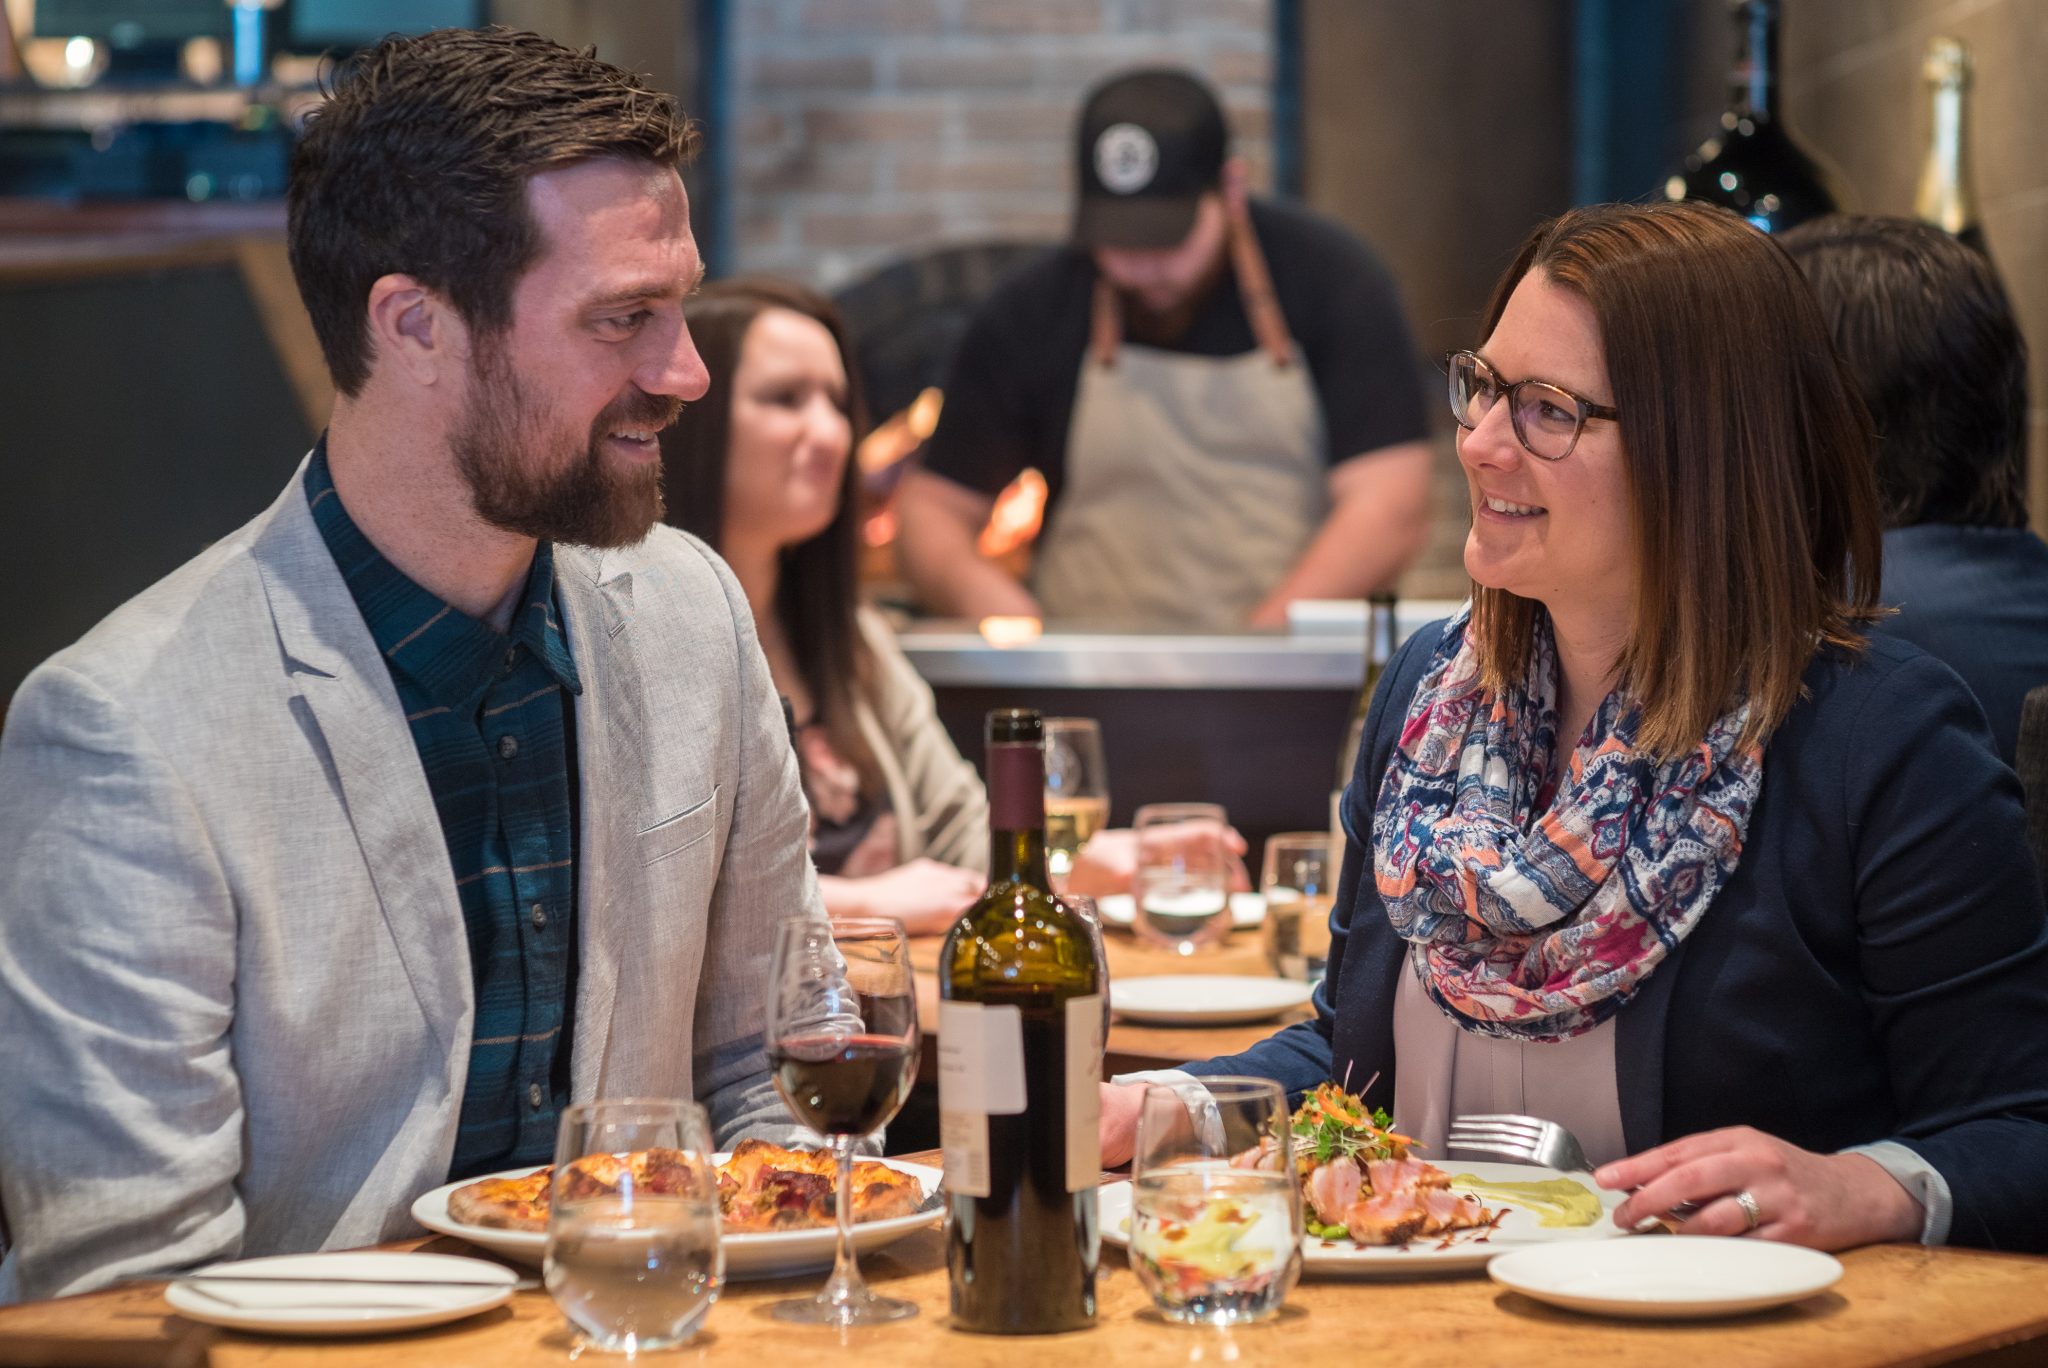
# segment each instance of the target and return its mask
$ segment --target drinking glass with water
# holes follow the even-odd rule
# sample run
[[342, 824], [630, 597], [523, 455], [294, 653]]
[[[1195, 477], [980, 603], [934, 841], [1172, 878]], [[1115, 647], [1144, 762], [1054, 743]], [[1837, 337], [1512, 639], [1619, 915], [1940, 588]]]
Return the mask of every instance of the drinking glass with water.
[[1317, 983], [1325, 976], [1331, 936], [1329, 927], [1338, 870], [1330, 836], [1322, 832], [1294, 832], [1275, 834], [1266, 842], [1261, 889], [1267, 913], [1261, 929], [1268, 967], [1279, 977]]
[[1133, 817], [1137, 848], [1133, 885], [1137, 932], [1184, 955], [1225, 936], [1230, 929], [1229, 888], [1233, 858], [1227, 843], [1230, 824], [1222, 806], [1203, 803], [1166, 803], [1141, 806]]
[[591, 1348], [629, 1354], [683, 1344], [694, 1334], [718, 1296], [724, 1280], [716, 1176], [709, 1121], [699, 1103], [674, 1099], [621, 1099], [577, 1104], [564, 1111], [558, 1134], [544, 1269], [545, 1288]]
[[1163, 1316], [1184, 1323], [1229, 1324], [1260, 1320], [1278, 1311], [1301, 1270], [1302, 1200], [1285, 1097], [1278, 1083], [1268, 1079], [1216, 1077], [1198, 1083], [1148, 1086], [1140, 1107], [1133, 1166], [1131, 1265]]

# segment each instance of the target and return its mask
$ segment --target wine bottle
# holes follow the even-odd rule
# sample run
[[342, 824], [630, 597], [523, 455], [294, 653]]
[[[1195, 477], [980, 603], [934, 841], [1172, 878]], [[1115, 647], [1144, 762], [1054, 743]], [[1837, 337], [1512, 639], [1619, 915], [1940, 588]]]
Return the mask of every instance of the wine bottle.
[[1350, 781], [1364, 733], [1364, 724], [1371, 702], [1397, 645], [1398, 602], [1393, 591], [1385, 590], [1369, 596], [1362, 682], [1337, 760], [1336, 783], [1330, 799], [1330, 857], [1332, 869], [1342, 866], [1345, 840], [1340, 814], [1343, 791]]
[[1733, 209], [1767, 232], [1781, 231], [1807, 219], [1835, 211], [1843, 201], [1834, 176], [1792, 139], [1784, 124], [1777, 89], [1780, 0], [1731, 0], [1729, 9], [1739, 31], [1738, 61], [1731, 75], [1731, 104], [1721, 117], [1721, 131], [1685, 159], [1681, 170], [1668, 178], [1665, 189], [1668, 200], [1696, 199]]
[[946, 1237], [952, 1314], [955, 1328], [984, 1333], [1033, 1335], [1092, 1326], [1099, 1237], [1096, 1190], [1100, 1172], [1098, 1090], [1103, 1027], [1101, 966], [1086, 924], [1050, 892], [1045, 841], [1043, 725], [1038, 712], [996, 709], [987, 716], [987, 777], [991, 834], [990, 886], [950, 930], [941, 952], [939, 1027], [941, 1136], [949, 1204]]
[[1921, 68], [1930, 93], [1931, 127], [1929, 147], [1916, 192], [1915, 215], [1922, 221], [1941, 228], [1978, 251], [1987, 250], [1969, 169], [1967, 95], [1972, 77], [1972, 64], [1967, 47], [1957, 38], [1937, 35], [1930, 43]]

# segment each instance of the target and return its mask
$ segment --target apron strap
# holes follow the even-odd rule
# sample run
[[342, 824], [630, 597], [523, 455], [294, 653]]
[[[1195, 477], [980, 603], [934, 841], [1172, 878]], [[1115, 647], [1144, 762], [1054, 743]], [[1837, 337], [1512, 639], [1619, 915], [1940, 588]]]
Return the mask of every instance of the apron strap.
[[[1225, 195], [1227, 241], [1240, 298], [1258, 346], [1269, 356], [1276, 368], [1285, 369], [1294, 362], [1293, 341], [1277, 299], [1263, 251], [1252, 228], [1246, 203], [1240, 195]], [[1105, 368], [1113, 367], [1122, 339], [1122, 304], [1113, 286], [1098, 273], [1094, 283], [1091, 299], [1089, 352], [1096, 364]]]
[[1243, 305], [1257, 342], [1279, 369], [1293, 364], [1292, 337], [1279, 306], [1265, 258], [1250, 221], [1246, 200], [1241, 193], [1224, 195], [1229, 227], [1229, 247]]
[[1121, 303], [1113, 286], [1098, 273], [1095, 280], [1091, 299], [1090, 352], [1096, 364], [1104, 369], [1113, 368], [1122, 337]]

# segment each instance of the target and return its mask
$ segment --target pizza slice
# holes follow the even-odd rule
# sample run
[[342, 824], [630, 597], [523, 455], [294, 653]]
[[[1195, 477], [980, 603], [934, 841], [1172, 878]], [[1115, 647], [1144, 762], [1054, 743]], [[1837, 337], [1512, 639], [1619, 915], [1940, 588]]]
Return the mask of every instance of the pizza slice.
[[[836, 1218], [836, 1164], [829, 1150], [792, 1150], [758, 1140], [746, 1140], [715, 1173], [720, 1212], [728, 1234], [764, 1233], [832, 1225]], [[688, 1155], [672, 1149], [656, 1148], [622, 1155], [592, 1154], [574, 1161], [561, 1178], [563, 1200], [578, 1201], [629, 1191], [645, 1195], [688, 1195], [696, 1189], [697, 1171]], [[546, 1231], [554, 1170], [548, 1166], [525, 1176], [484, 1178], [456, 1189], [448, 1198], [449, 1215], [457, 1222], [497, 1229], [540, 1232]], [[853, 1221], [883, 1220], [914, 1213], [925, 1199], [922, 1184], [914, 1177], [875, 1161], [855, 1161], [851, 1183]]]
[[447, 1199], [450, 1218], [460, 1223], [492, 1228], [527, 1231], [546, 1231], [552, 1170], [549, 1165], [520, 1178], [486, 1178], [456, 1189]]

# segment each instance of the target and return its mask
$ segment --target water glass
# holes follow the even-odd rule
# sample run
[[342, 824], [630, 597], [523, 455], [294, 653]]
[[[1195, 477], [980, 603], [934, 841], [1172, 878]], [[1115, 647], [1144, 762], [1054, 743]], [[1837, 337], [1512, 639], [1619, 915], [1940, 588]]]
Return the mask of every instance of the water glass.
[[1338, 869], [1327, 832], [1294, 832], [1275, 835], [1266, 842], [1261, 889], [1267, 909], [1262, 931], [1266, 960], [1276, 976], [1315, 983], [1324, 977], [1330, 942], [1329, 920], [1334, 903]]
[[1170, 803], [1140, 806], [1133, 821], [1137, 848], [1133, 885], [1137, 931], [1142, 937], [1187, 955], [1224, 937], [1230, 929], [1229, 894], [1231, 855], [1226, 842], [1228, 817], [1221, 805], [1197, 803]]
[[1177, 1322], [1225, 1325], [1260, 1320], [1278, 1311], [1301, 1271], [1302, 1203], [1285, 1095], [1278, 1083], [1267, 1079], [1216, 1076], [1193, 1083], [1148, 1086], [1141, 1103], [1133, 1164], [1131, 1265], [1162, 1315]]
[[[575, 1104], [565, 1110], [559, 1127], [544, 1267], [544, 1286], [590, 1348], [628, 1354], [677, 1346], [691, 1338], [715, 1301], [725, 1280], [716, 1176], [709, 1121], [702, 1106], [682, 1099], [628, 1099]], [[630, 1166], [632, 1156], [658, 1150], [636, 1169]]]
[[1050, 717], [1044, 719], [1046, 770], [1046, 822], [1048, 867], [1055, 891], [1062, 891], [1079, 850], [1107, 823], [1110, 801], [1099, 723], [1092, 718]]

